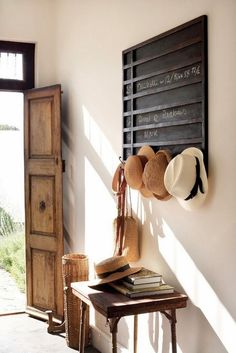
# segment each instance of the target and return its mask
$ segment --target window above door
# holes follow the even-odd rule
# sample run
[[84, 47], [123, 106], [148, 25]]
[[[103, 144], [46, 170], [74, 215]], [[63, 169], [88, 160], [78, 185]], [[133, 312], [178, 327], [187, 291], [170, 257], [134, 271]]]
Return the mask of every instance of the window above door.
[[0, 90], [22, 91], [27, 89], [34, 88], [34, 62], [35, 44], [31, 43], [13, 42], [0, 40]]

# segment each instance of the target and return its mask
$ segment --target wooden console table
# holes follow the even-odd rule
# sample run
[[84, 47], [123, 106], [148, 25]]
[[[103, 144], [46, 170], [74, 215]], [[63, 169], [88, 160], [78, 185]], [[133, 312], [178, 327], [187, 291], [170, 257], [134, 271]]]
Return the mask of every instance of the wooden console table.
[[[186, 295], [175, 292], [172, 294], [166, 294], [136, 299], [131, 299], [117, 292], [108, 286], [100, 287], [99, 290], [88, 287], [88, 282], [75, 282], [71, 284], [73, 294], [77, 296], [81, 301], [80, 333], [80, 353], [84, 353], [85, 316], [87, 305], [92, 305], [95, 309], [97, 311], [105, 317], [109, 325], [112, 336], [112, 353], [117, 353], [117, 326], [120, 319], [122, 317], [130, 315], [135, 315], [136, 320], [138, 314], [156, 312], [161, 312], [169, 320], [171, 328], [172, 353], [177, 353], [176, 340], [176, 309], [178, 309], [186, 307], [188, 298]], [[134, 352], [136, 353], [136, 340], [134, 340]]]

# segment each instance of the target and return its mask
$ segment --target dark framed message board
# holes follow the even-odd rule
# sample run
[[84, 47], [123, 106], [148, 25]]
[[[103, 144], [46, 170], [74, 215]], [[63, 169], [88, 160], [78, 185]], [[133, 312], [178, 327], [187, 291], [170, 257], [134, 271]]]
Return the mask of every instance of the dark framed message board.
[[202, 16], [153, 38], [123, 51], [123, 159], [126, 160], [128, 156], [136, 154], [141, 146], [149, 144], [156, 151], [161, 148], [169, 149], [173, 155], [180, 153], [187, 147], [197, 147], [203, 151], [206, 167], [207, 165], [207, 16]]

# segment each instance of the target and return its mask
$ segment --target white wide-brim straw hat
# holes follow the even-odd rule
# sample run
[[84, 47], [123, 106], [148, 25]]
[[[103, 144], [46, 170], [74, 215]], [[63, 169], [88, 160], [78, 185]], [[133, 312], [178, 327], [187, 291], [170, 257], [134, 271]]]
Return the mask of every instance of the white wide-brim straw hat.
[[180, 154], [171, 160], [166, 169], [164, 177], [164, 183], [166, 188], [171, 195], [174, 196], [183, 208], [190, 211], [195, 209], [201, 206], [204, 202], [206, 198], [208, 190], [208, 181], [203, 158], [203, 154], [201, 150], [195, 147], [191, 147], [186, 149]]
[[95, 270], [97, 278], [98, 279], [92, 280], [89, 282], [89, 286], [93, 287], [104, 284], [116, 281], [129, 275], [137, 272], [141, 270], [141, 267], [131, 267], [128, 262], [127, 258], [124, 256], [114, 256], [109, 258], [108, 258], [100, 262], [95, 265]]

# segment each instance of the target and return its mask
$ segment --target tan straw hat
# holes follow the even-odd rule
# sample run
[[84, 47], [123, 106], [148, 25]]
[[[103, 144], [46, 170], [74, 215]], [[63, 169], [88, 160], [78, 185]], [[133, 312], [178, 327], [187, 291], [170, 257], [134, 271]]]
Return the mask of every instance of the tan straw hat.
[[151, 146], [147, 145], [145, 145], [141, 147], [138, 152], [138, 155], [142, 155], [146, 157], [147, 159], [148, 160], [149, 160], [155, 156], [155, 153]]
[[206, 198], [208, 190], [208, 181], [203, 159], [203, 154], [201, 150], [195, 147], [191, 147], [184, 150], [183, 152], [172, 159], [167, 168], [165, 173], [164, 180], [165, 185], [169, 193], [173, 195], [176, 198], [183, 208], [190, 211], [202, 205]]
[[147, 191], [142, 179], [143, 171], [146, 164], [149, 160], [155, 156], [155, 153], [151, 147], [147, 145], [144, 146], [142, 146], [138, 152], [138, 154], [133, 156], [129, 156], [126, 162], [124, 169], [125, 177], [128, 185], [133, 189], [139, 190], [144, 197], [149, 197], [153, 196]]
[[171, 197], [164, 184], [164, 176], [167, 166], [171, 159], [171, 155], [169, 151], [167, 150], [160, 150], [155, 154], [154, 158], [150, 159], [145, 166], [143, 174], [143, 181], [146, 187], [146, 189], [153, 193], [154, 196], [159, 200], [165, 201], [170, 199]]
[[89, 286], [93, 287], [99, 285], [112, 282], [120, 279], [137, 272], [141, 270], [141, 267], [130, 267], [130, 266], [126, 257], [124, 256], [115, 256], [106, 259], [100, 262], [95, 265], [95, 270], [97, 278], [96, 280], [90, 281]]
[[124, 169], [124, 173], [127, 184], [133, 189], [139, 190], [141, 188], [142, 184], [142, 175], [144, 167], [148, 159], [144, 156], [132, 155], [127, 158]]

